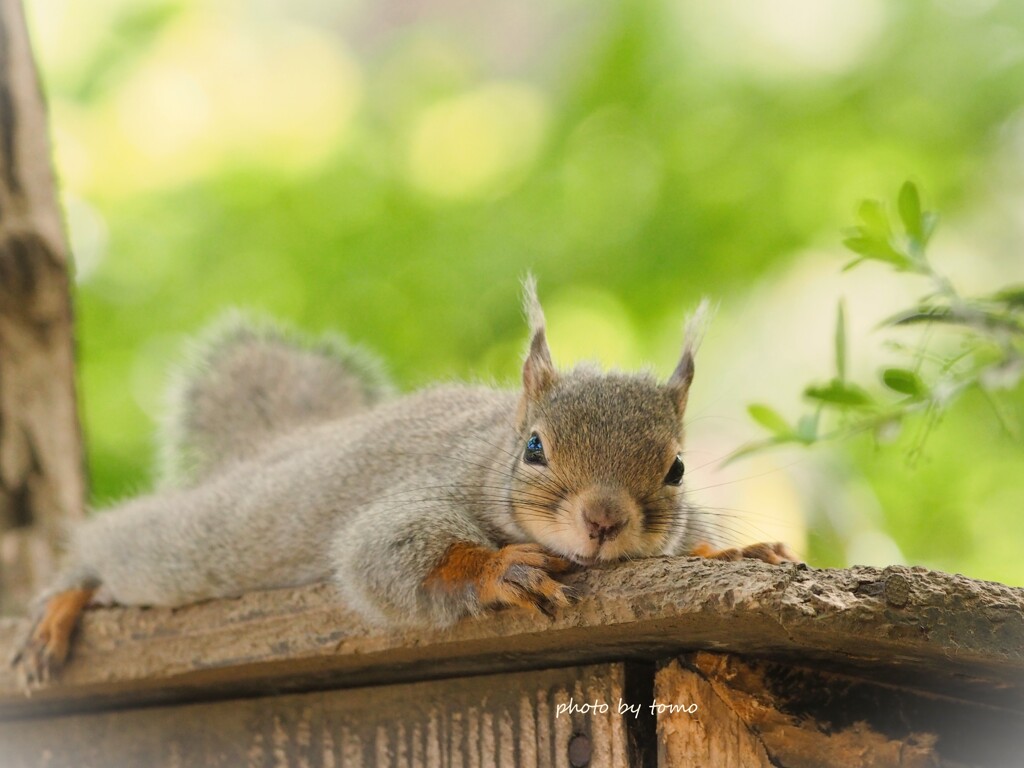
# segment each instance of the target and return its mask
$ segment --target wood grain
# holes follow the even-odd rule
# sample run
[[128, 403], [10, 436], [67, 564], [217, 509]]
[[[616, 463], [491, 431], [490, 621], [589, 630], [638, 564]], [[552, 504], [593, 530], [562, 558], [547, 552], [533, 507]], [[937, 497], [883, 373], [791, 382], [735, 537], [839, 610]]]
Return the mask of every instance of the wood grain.
[[1019, 763], [1024, 750], [1024, 713], [908, 689], [864, 677], [824, 671], [811, 665], [752, 660], [697, 651], [663, 665], [656, 674], [655, 693], [659, 701], [694, 702], [696, 713], [663, 713], [658, 720], [659, 766], [722, 765], [781, 766], [788, 768], [935, 768], [942, 766], [1005, 768]]
[[[773, 764], [763, 743], [747, 722], [729, 704], [716, 694], [712, 685], [707, 679], [677, 662], [673, 662], [657, 672], [655, 687], [655, 700], [671, 706], [687, 706], [687, 710], [665, 711], [657, 716], [658, 766], [666, 768], [683, 768], [691, 766], [743, 766], [747, 768], [772, 768]], [[691, 704], [696, 710], [689, 711]]]
[[[217, 703], [143, 709], [122, 712], [0, 723], [4, 768], [35, 766], [89, 768], [153, 765], [293, 766], [298, 767], [398, 766], [414, 768], [571, 768], [570, 745], [593, 766], [630, 767], [626, 721], [616, 710], [624, 694], [625, 668], [620, 664], [477, 677], [344, 691], [233, 700]], [[557, 712], [571, 701], [608, 703], [608, 712]]]

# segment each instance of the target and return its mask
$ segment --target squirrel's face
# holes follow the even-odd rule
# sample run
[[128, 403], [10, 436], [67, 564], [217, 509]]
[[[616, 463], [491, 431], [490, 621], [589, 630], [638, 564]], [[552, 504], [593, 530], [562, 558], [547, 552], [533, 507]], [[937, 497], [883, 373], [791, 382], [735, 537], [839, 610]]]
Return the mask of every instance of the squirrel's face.
[[686, 525], [683, 497], [682, 419], [694, 373], [694, 331], [697, 321], [690, 322], [681, 360], [665, 385], [645, 375], [602, 374], [582, 370], [563, 375], [555, 370], [546, 341], [543, 315], [531, 280], [526, 283], [526, 306], [533, 334], [523, 369], [523, 392], [518, 417], [520, 441], [513, 456], [510, 495], [515, 521], [524, 533], [553, 552], [583, 564], [668, 553]]
[[668, 383], [658, 384], [649, 377], [576, 371], [563, 376], [555, 370], [544, 329], [544, 316], [533, 281], [525, 281], [525, 306], [532, 336], [522, 370], [523, 388], [518, 417], [520, 441], [513, 459], [510, 495], [515, 521], [527, 536], [555, 553], [583, 564], [669, 553], [686, 527], [686, 507], [683, 502], [683, 416], [693, 376], [694, 341], [707, 305], [702, 303], [688, 325], [682, 356]]
[[537, 399], [523, 406], [521, 442], [512, 473], [511, 500], [517, 524], [529, 537], [556, 553], [583, 564], [665, 553], [683, 524], [682, 484], [684, 476], [681, 427], [676, 393], [644, 376], [608, 375], [576, 372], [560, 378]]

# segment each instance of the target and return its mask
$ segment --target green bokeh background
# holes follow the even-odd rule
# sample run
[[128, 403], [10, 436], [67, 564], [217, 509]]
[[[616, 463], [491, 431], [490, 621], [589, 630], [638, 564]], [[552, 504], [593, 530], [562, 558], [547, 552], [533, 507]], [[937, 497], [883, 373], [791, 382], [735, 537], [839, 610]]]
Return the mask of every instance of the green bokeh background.
[[[1024, 114], [1024, 4], [991, 0], [786, 0], [775, 3], [563, 0], [465, 3], [179, 0], [33, 0], [27, 8], [49, 103], [57, 165], [77, 267], [77, 310], [81, 388], [93, 501], [98, 507], [149, 487], [164, 381], [184, 341], [229, 305], [266, 311], [313, 331], [335, 327], [380, 352], [403, 388], [454, 376], [514, 382], [525, 337], [516, 284], [528, 269], [538, 274], [557, 357], [672, 370], [683, 316], [703, 294], [722, 302], [694, 396], [706, 437], [689, 443], [707, 468], [755, 433], [743, 408], [753, 398], [795, 415], [801, 384], [831, 374], [828, 353], [836, 292], [849, 294], [852, 315], [881, 317], [903, 305], [881, 286], [898, 279], [870, 266], [844, 283], [839, 235], [861, 197], [892, 197], [905, 177], [917, 180], [943, 217], [935, 258], [971, 291], [1023, 280]], [[904, 443], [878, 448], [868, 439], [752, 464], [710, 487], [770, 476], [776, 484], [721, 505], [738, 537], [756, 538], [780, 516], [795, 521], [795, 544], [815, 565], [904, 561], [1024, 584], [1024, 446], [1003, 431], [983, 398], [967, 398], [930, 437], [923, 459], [909, 464]], [[871, 382], [881, 341], [866, 321], [850, 343], [862, 352], [860, 374]], [[1024, 397], [1019, 388], [1008, 401], [1020, 413]], [[756, 346], [763, 362], [742, 367]]]

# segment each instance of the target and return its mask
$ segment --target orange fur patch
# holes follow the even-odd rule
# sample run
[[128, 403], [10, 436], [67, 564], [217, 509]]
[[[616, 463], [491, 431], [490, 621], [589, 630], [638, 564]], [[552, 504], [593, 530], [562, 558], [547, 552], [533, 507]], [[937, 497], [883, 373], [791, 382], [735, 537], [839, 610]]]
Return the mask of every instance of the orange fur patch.
[[468, 584], [480, 585], [488, 571], [493, 570], [493, 564], [500, 553], [477, 545], [464, 542], [457, 542], [450, 547], [443, 558], [427, 577], [424, 583], [450, 591], [454, 591]]
[[44, 646], [47, 655], [59, 664], [66, 659], [70, 646], [70, 639], [81, 614], [92, 598], [96, 590], [92, 588], [79, 588], [57, 593], [47, 602], [42, 616], [33, 633], [33, 641]]
[[713, 546], [705, 542], [696, 545], [688, 554], [692, 556], [707, 558], [714, 558], [715, 556], [721, 550], [716, 550]]
[[717, 549], [707, 543], [701, 543], [697, 545], [690, 551], [690, 555], [704, 558], [729, 561], [737, 561], [743, 559], [753, 559], [772, 564], [778, 564], [788, 562], [800, 562], [798, 558], [792, 553], [786, 545], [780, 542], [774, 543], [760, 543], [749, 545], [741, 549], [737, 548]]
[[514, 544], [495, 550], [460, 541], [450, 547], [443, 558], [423, 582], [425, 586], [452, 592], [469, 586], [474, 589], [481, 604], [486, 606], [515, 605], [550, 615], [550, 605], [566, 606], [570, 603], [564, 585], [551, 578], [549, 574], [565, 572], [573, 567], [567, 560], [546, 553], [538, 544]]

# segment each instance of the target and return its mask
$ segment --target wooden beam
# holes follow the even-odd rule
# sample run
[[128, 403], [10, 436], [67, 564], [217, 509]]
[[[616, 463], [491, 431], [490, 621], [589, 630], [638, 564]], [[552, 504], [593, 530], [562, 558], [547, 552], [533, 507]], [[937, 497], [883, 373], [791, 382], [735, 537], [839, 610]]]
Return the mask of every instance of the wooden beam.
[[[916, 568], [816, 570], [797, 565], [771, 566], [751, 561], [732, 563], [685, 558], [657, 558], [576, 573], [569, 578], [582, 594], [580, 601], [550, 622], [515, 609], [464, 621], [445, 631], [380, 630], [369, 627], [341, 605], [331, 585], [258, 593], [176, 609], [100, 608], [88, 610], [69, 665], [57, 680], [25, 697], [11, 669], [0, 668], [0, 717], [146, 703], [201, 700], [251, 694], [385, 683], [627, 659], [655, 659], [698, 648], [813, 662], [825, 669], [854, 670], [865, 677], [1024, 711], [1024, 589]], [[25, 622], [0, 623], [0, 653], [14, 644]]]
[[822, 671], [810, 665], [750, 660], [698, 651], [666, 664], [656, 674], [655, 697], [663, 705], [658, 715], [659, 765], [667, 767], [701, 765], [785, 766], [789, 768], [924, 768], [981, 766], [998, 768], [1018, 764], [1024, 748], [1024, 713], [909, 690], [856, 676]]
[[[618, 702], [626, 695], [624, 664], [535, 671], [341, 691], [319, 692], [170, 707], [161, 707], [0, 724], [4, 768], [19, 766], [74, 766], [78, 768], [161, 765], [288, 766], [404, 766], [408, 768], [467, 768], [471, 767], [518, 768], [605, 766], [640, 768], [627, 730], [632, 720], [618, 713]], [[583, 707], [584, 703], [606, 705], [598, 708]]]

